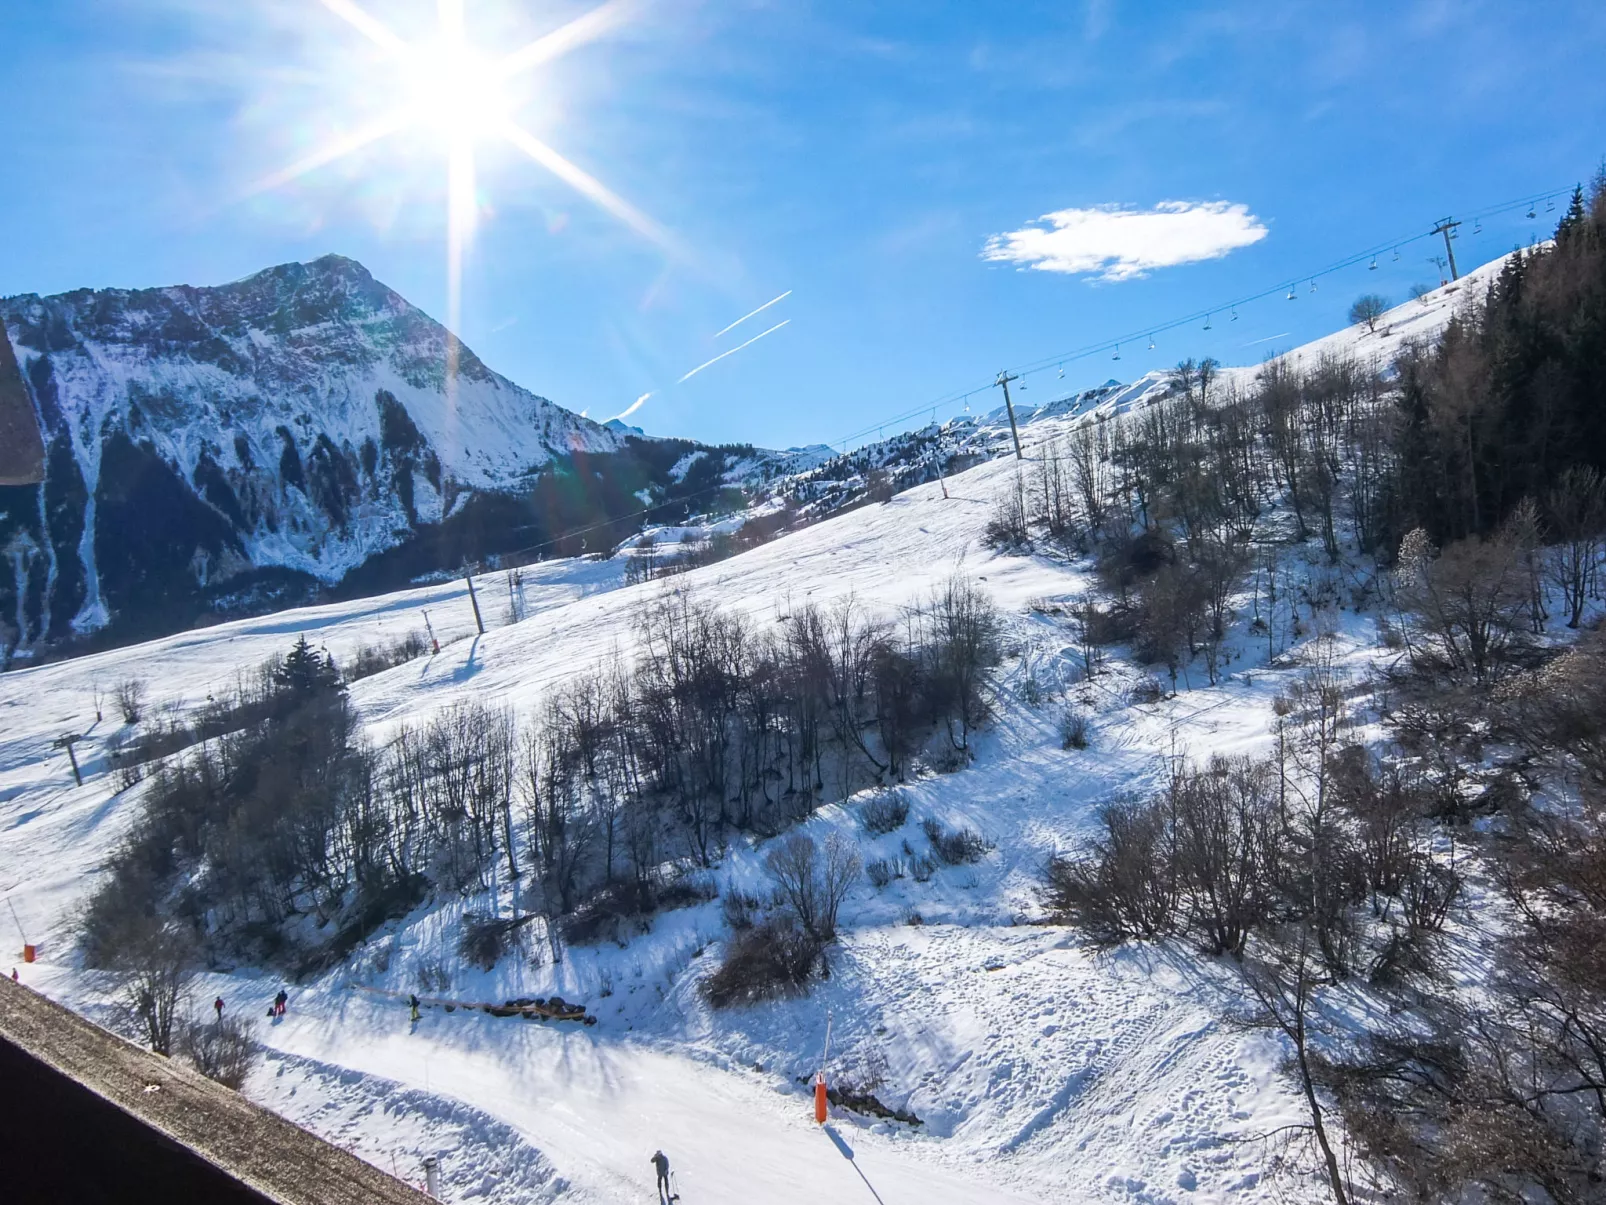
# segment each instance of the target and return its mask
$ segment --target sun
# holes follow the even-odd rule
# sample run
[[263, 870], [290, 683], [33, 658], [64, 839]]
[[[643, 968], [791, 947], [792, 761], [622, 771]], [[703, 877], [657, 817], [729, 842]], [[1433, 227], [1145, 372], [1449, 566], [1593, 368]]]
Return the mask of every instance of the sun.
[[248, 191], [252, 194], [280, 187], [377, 142], [406, 131], [434, 131], [445, 156], [447, 277], [448, 394], [456, 384], [456, 338], [461, 316], [461, 275], [466, 248], [473, 235], [479, 210], [475, 172], [476, 146], [496, 140], [512, 146], [674, 258], [688, 258], [677, 242], [654, 221], [518, 123], [509, 85], [515, 78], [627, 23], [639, 0], [610, 0], [509, 54], [491, 55], [473, 45], [467, 35], [463, 0], [439, 0], [437, 27], [427, 39], [410, 44], [352, 0], [318, 0], [319, 4], [384, 51], [402, 99], [390, 112], [322, 145], [300, 159], [256, 182]]
[[416, 48], [402, 68], [406, 86], [420, 123], [439, 132], [449, 142], [475, 143], [500, 138], [513, 119], [512, 104], [505, 84], [496, 70], [495, 61], [460, 40], [432, 42]]

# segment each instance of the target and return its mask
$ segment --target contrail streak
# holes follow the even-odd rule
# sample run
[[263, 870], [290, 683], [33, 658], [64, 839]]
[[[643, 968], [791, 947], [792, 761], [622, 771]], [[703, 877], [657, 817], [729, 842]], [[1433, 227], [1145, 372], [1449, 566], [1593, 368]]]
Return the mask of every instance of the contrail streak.
[[650, 391], [640, 396], [625, 410], [608, 421], [621, 420], [626, 419], [638, 410], [649, 398], [653, 396], [653, 392]]
[[776, 304], [790, 295], [793, 290], [789, 289], [770, 301], [738, 319], [711, 337], [716, 339], [742, 323]]
[[693, 369], [680, 378], [676, 383], [682, 383], [721, 360], [743, 349], [788, 324], [791, 319], [786, 319], [743, 343], [716, 356]]
[[1277, 334], [1250, 341], [1241, 346], [1247, 347], [1262, 343], [1287, 336], [1291, 332], [1284, 332]]

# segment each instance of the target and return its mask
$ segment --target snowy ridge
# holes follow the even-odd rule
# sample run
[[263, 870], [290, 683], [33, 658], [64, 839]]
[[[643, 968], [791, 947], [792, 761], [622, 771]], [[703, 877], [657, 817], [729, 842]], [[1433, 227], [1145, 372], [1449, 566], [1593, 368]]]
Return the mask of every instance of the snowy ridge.
[[[871, 442], [844, 454], [828, 455], [773, 482], [769, 495], [794, 497], [805, 511], [828, 513], [864, 494], [870, 473], [890, 474], [899, 486], [936, 477], [941, 465], [1014, 454], [1007, 409], [1001, 404], [987, 412], [965, 415]], [[1506, 265], [1509, 255], [1480, 266], [1459, 279], [1386, 311], [1372, 330], [1358, 324], [1266, 358], [1315, 362], [1325, 357], [1348, 357], [1386, 367], [1409, 341], [1433, 338], [1471, 298], [1481, 297]], [[1063, 431], [1079, 423], [1100, 422], [1139, 409], [1165, 397], [1170, 387], [1167, 372], [1153, 370], [1127, 383], [1113, 378], [1096, 387], [1057, 395], [1042, 403], [1028, 402], [1018, 391], [1013, 398], [1017, 425], [1024, 431], [1050, 424]], [[1262, 364], [1218, 367], [1215, 396], [1247, 388], [1262, 370]]]

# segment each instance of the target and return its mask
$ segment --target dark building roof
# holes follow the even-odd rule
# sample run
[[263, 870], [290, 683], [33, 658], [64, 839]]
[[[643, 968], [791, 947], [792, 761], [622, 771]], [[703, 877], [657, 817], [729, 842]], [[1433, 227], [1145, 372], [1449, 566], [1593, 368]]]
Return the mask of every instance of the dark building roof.
[[206, 1201], [210, 1205], [427, 1205], [428, 1196], [178, 1063], [147, 1052], [8, 979], [0, 978], [0, 1196], [9, 1201]]

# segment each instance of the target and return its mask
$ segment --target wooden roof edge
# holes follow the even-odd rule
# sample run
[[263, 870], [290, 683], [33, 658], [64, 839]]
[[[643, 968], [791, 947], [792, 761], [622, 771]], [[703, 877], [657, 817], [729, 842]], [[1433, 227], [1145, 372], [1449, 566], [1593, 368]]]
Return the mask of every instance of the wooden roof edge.
[[0, 1037], [263, 1195], [287, 1205], [424, 1205], [432, 1199], [381, 1169], [196, 1072], [179, 1061], [153, 1054], [30, 989], [0, 976]]

